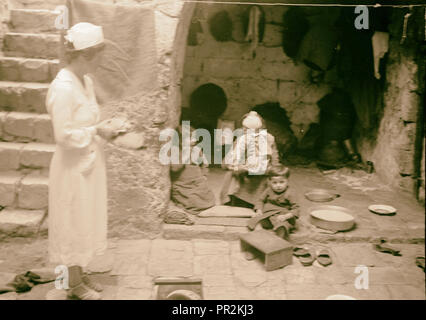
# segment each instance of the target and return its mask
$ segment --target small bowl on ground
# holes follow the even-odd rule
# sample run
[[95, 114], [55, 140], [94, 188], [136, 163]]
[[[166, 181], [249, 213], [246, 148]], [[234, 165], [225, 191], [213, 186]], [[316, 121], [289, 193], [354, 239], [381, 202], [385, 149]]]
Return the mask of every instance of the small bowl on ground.
[[333, 200], [336, 198], [340, 197], [340, 195], [328, 190], [322, 189], [313, 189], [308, 191], [304, 194], [307, 199], [314, 202], [328, 202]]
[[380, 215], [391, 216], [396, 214], [397, 210], [393, 207], [389, 205], [375, 204], [377, 205], [370, 205], [368, 208], [370, 212]]

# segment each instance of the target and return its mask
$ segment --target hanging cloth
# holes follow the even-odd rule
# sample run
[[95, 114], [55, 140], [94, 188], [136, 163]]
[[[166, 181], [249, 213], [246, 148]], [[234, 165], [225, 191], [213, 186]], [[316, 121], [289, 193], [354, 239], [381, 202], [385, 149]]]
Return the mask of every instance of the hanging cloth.
[[376, 79], [380, 79], [381, 77], [379, 70], [380, 62], [380, 58], [381, 60], [389, 49], [389, 33], [376, 31], [372, 37], [372, 42], [374, 61], [374, 74]]
[[260, 8], [259, 6], [253, 6], [250, 8], [249, 15], [249, 19], [247, 31], [245, 39], [246, 42], [250, 42], [251, 44], [250, 48], [251, 54], [251, 55], [254, 59], [256, 49], [260, 41], [260, 27], [261, 21], [263, 17], [263, 13]]

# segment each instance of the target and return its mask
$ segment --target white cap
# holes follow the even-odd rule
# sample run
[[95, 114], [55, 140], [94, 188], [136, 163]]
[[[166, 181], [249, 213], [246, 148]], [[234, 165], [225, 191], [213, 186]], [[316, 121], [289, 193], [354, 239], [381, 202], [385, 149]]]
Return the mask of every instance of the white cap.
[[262, 122], [257, 112], [251, 110], [243, 121], [242, 124], [245, 128], [252, 129], [258, 129], [262, 128]]
[[65, 39], [73, 44], [75, 50], [81, 50], [95, 46], [104, 42], [104, 39], [102, 27], [89, 23], [85, 22], [81, 22], [76, 24], [69, 29], [66, 34]]

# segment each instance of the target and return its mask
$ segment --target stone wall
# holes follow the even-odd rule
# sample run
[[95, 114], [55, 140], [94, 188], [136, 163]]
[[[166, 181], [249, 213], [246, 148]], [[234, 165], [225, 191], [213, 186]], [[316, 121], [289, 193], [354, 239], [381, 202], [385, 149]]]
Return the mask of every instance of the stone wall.
[[[193, 5], [176, 1], [168, 4], [161, 4], [155, 5], [155, 27], [156, 37], [154, 45], [156, 47], [158, 88], [149, 95], [141, 97], [125, 99], [117, 103], [112, 103], [102, 106], [104, 116], [123, 115], [135, 121], [145, 136], [145, 147], [138, 151], [131, 151], [111, 146], [107, 147], [107, 155], [109, 214], [109, 235], [113, 237], [128, 238], [154, 237], [160, 233], [161, 223], [159, 215], [166, 210], [170, 196], [170, 179], [168, 166], [161, 165], [158, 158], [161, 145], [158, 138], [161, 130], [167, 127], [176, 127], [180, 116], [180, 89], [179, 85], [181, 81], [186, 38]], [[129, 1], [117, 1], [121, 3], [132, 3]]]
[[7, 31], [7, 22], [9, 19], [9, 5], [8, 0], [0, 0], [0, 55], [2, 55], [3, 41], [4, 35]]
[[383, 113], [377, 135], [364, 134], [360, 136], [357, 142], [359, 150], [364, 161], [372, 161], [377, 172], [384, 181], [393, 187], [401, 188], [414, 194], [420, 165], [419, 149], [421, 151], [422, 131], [419, 126], [423, 126], [422, 116], [423, 112], [424, 76], [424, 68], [419, 67], [425, 62], [420, 50], [421, 36], [421, 30], [424, 25], [424, 9], [415, 11], [409, 22], [407, 30], [407, 38], [403, 44], [399, 43], [402, 35], [403, 15], [406, 11], [394, 10], [390, 27], [390, 35], [389, 54], [386, 67], [386, 89], [384, 93], [384, 100]]
[[[195, 46], [187, 46], [185, 59], [184, 76], [182, 87], [182, 107], [189, 107], [189, 98], [192, 92], [199, 86], [205, 83], [211, 82], [221, 87], [225, 91], [228, 101], [228, 106], [222, 118], [228, 120], [238, 120], [254, 106], [268, 102], [278, 102], [286, 111], [292, 123], [292, 129], [297, 137], [301, 138], [311, 122], [319, 122], [319, 109], [315, 103], [330, 90], [329, 81], [318, 85], [309, 82], [309, 69], [303, 64], [295, 64], [290, 58], [285, 55], [281, 46], [282, 40], [282, 23], [283, 15], [287, 7], [279, 6], [266, 6], [262, 7], [265, 13], [265, 31], [263, 41], [256, 50], [256, 57], [252, 58], [250, 51], [250, 44], [244, 41], [244, 34], [242, 16], [249, 6], [240, 5], [198, 4], [196, 10], [199, 19], [203, 29], [203, 42]], [[226, 10], [233, 22], [233, 41], [222, 42], [216, 41], [209, 31], [208, 19], [221, 10]]]

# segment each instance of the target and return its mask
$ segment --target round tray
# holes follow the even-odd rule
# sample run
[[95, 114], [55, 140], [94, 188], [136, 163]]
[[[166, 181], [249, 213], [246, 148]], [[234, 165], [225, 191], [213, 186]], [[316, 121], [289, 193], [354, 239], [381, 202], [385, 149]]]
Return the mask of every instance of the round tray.
[[351, 211], [343, 207], [337, 206], [333, 206], [326, 205], [314, 207], [310, 209], [310, 219], [312, 224], [320, 228], [333, 231], [343, 231], [352, 229], [354, 225], [355, 221]]
[[308, 191], [304, 194], [307, 199], [314, 202], [328, 202], [333, 200], [338, 197], [340, 197], [340, 195], [333, 193], [330, 191], [323, 189], [313, 189]]
[[395, 215], [397, 210], [393, 207], [388, 205], [376, 204], [378, 205], [371, 205], [368, 207], [369, 211], [379, 215], [384, 215], [388, 216]]

